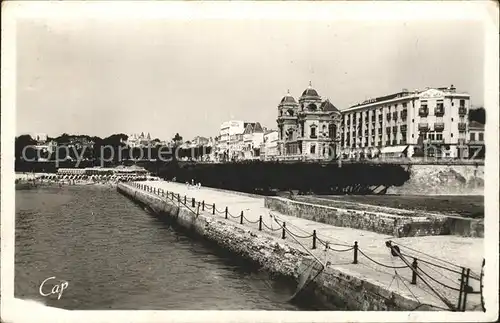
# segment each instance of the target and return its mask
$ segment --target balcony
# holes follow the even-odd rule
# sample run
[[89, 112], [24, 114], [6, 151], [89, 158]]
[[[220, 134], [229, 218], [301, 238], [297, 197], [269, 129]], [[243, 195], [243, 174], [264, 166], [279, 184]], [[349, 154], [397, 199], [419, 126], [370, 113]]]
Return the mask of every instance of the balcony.
[[396, 121], [398, 118], [398, 113], [397, 112], [393, 112], [393, 119]]
[[389, 134], [390, 132], [391, 127], [386, 127], [386, 133]]
[[458, 112], [459, 116], [463, 116], [462, 117], [466, 115], [467, 113], [467, 111], [465, 107], [459, 107]]
[[406, 132], [407, 130], [407, 125], [401, 125], [400, 127], [402, 132]]
[[391, 121], [391, 115], [389, 112], [386, 116], [387, 121]]
[[458, 123], [458, 130], [461, 131], [465, 131], [466, 129], [466, 123], [462, 122]]
[[393, 126], [395, 127], [392, 127], [392, 131], [393, 133], [397, 133], [397, 126]]
[[418, 126], [418, 130], [423, 131], [427, 131], [429, 130], [429, 126], [428, 123], [419, 123]]
[[406, 120], [407, 118], [407, 110], [402, 110], [401, 112], [401, 116], [402, 120]]
[[444, 109], [443, 107], [440, 107], [436, 108], [434, 115], [440, 117], [442, 117], [444, 114]]
[[440, 132], [444, 130], [444, 123], [442, 122], [436, 122], [434, 125], [434, 130], [438, 132]]
[[422, 117], [427, 117], [428, 115], [428, 109], [426, 108], [419, 108], [419, 116]]

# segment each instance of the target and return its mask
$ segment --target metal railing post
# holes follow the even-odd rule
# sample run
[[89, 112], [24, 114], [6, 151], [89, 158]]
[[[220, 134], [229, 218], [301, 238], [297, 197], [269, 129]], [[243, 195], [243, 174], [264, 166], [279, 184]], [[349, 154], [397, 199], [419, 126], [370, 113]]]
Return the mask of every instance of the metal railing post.
[[195, 198], [193, 198], [191, 199], [192, 205], [192, 207], [195, 207]]
[[197, 210], [196, 214], [199, 215], [200, 203], [199, 201], [197, 205]]
[[226, 205], [225, 210], [225, 219], [228, 219], [228, 208]]
[[465, 272], [465, 268], [464, 267], [460, 268], [462, 269], [460, 279], [460, 287], [458, 301], [457, 310], [460, 311], [461, 311], [462, 300], [464, 281]]
[[287, 223], [283, 222], [282, 229], [282, 239], [285, 239], [285, 235], [286, 229], [285, 230], [286, 226], [286, 224]]
[[184, 204], [187, 205], [187, 197], [185, 194], [184, 199]]
[[203, 199], [202, 204], [202, 211], [205, 211], [205, 203]]
[[215, 203], [213, 203], [212, 208], [212, 214], [215, 215], [216, 210]]
[[240, 224], [243, 224], [243, 218], [244, 214], [243, 216], [243, 211], [241, 211], [240, 218]]
[[413, 268], [412, 273], [412, 278], [411, 283], [412, 285], [416, 285], [417, 281], [417, 275], [416, 273], [418, 266], [417, 258], [415, 258], [413, 259], [412, 268]]
[[259, 231], [262, 231], [262, 216], [260, 216], [259, 219]]
[[464, 311], [465, 313], [467, 300], [468, 290], [471, 287], [467, 284], [469, 283], [470, 272], [470, 268], [467, 268], [465, 276], [465, 280], [463, 288], [463, 304], [462, 311]]
[[356, 240], [354, 243], [354, 257], [353, 264], [357, 264], [358, 262], [358, 243]]
[[316, 230], [313, 230], [313, 238], [312, 249], [316, 249]]

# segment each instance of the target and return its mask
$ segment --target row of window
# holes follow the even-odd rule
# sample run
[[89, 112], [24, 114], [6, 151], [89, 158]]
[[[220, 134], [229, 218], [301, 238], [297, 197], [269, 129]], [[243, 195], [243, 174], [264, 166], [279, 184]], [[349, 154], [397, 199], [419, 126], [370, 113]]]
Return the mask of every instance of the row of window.
[[[359, 144], [354, 143], [350, 145], [351, 148], [368, 147], [377, 147], [379, 148], [383, 146], [399, 145], [403, 145], [407, 144], [406, 139], [402, 139], [398, 140], [387, 140], [384, 142], [381, 140], [378, 141], [378, 144], [373, 144], [372, 146], [372, 142], [370, 142], [366, 145], [365, 145], [362, 143], [357, 143]], [[347, 145], [342, 145], [343, 147], [347, 147]]]
[[[477, 137], [478, 137], [477, 141], [484, 141], [484, 133], [480, 132], [479, 132]], [[476, 141], [476, 133], [472, 132], [470, 134], [470, 141]]]
[[[351, 116], [354, 116], [354, 118], [359, 121], [364, 113], [366, 121], [369, 111], [362, 112], [356, 112], [354, 115], [350, 114], [344, 117], [348, 124], [352, 123], [351, 122]], [[443, 101], [438, 100], [434, 111], [436, 116], [443, 115], [445, 114]], [[426, 100], [421, 100], [421, 107], [419, 110], [419, 114], [424, 114], [428, 115], [428, 105]], [[461, 99], [459, 102], [459, 115], [466, 115], [465, 99]], [[402, 115], [402, 118], [406, 118], [407, 114], [406, 110], [407, 106], [407, 102], [402, 104], [403, 110], [401, 111]], [[397, 120], [397, 111], [392, 112], [394, 120]], [[386, 114], [387, 120], [391, 120], [391, 112]], [[383, 114], [383, 106], [379, 110], [379, 116]], [[372, 114], [372, 121], [376, 120], [375, 119], [375, 114]], [[397, 109], [397, 105], [394, 105], [394, 109]], [[454, 102], [452, 100], [452, 106], [454, 106]], [[391, 110], [391, 105], [387, 107]], [[376, 110], [369, 110], [372, 111]]]

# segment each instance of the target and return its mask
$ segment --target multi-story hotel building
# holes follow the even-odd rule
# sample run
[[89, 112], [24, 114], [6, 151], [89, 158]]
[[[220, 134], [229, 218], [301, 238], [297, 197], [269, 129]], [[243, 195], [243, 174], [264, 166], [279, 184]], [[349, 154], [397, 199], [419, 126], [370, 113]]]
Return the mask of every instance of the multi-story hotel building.
[[337, 153], [337, 130], [341, 120], [341, 115], [339, 110], [328, 100], [323, 100], [315, 89], [309, 83], [309, 86], [302, 94], [297, 102], [289, 93], [283, 97], [278, 106], [278, 119], [277, 119], [279, 139], [278, 144], [278, 150], [280, 158], [291, 159], [319, 159], [334, 158]]
[[458, 93], [453, 86], [445, 88], [431, 88], [421, 91], [412, 91], [404, 90], [398, 93], [367, 100], [342, 111], [342, 124], [340, 130], [341, 136], [342, 156], [348, 158], [363, 157], [374, 157], [380, 155], [404, 156], [411, 157], [420, 153], [438, 157], [459, 157], [466, 153], [466, 137], [468, 122], [467, 116], [470, 105], [470, 96], [465, 93]]

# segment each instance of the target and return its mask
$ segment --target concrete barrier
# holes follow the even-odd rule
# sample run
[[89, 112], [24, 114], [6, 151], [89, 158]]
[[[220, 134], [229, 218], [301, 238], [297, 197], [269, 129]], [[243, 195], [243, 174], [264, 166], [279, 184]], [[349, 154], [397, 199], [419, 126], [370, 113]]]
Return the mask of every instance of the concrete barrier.
[[[165, 198], [144, 191], [130, 185], [121, 183], [116, 187], [119, 192], [136, 202], [145, 206], [157, 215], [167, 218], [183, 229], [197, 234], [234, 255], [258, 264], [263, 269], [272, 274], [285, 278], [297, 285], [301, 273], [315, 261], [311, 255], [296, 247], [282, 242], [262, 232], [215, 217], [207, 213], [196, 214], [185, 207]], [[413, 310], [419, 306], [419, 310], [434, 310], [433, 306], [420, 305], [412, 299], [387, 290], [385, 286], [369, 279], [355, 277], [348, 273], [331, 267], [326, 267], [309, 285], [307, 293], [330, 309], [371, 310]]]
[[328, 206], [296, 201], [280, 197], [265, 197], [265, 206], [270, 209], [280, 213], [323, 223], [329, 224], [340, 227], [346, 227], [370, 231], [390, 235], [397, 237], [404, 237], [438, 235], [456, 235], [470, 237], [484, 237], [484, 229], [483, 220], [446, 216], [403, 216], [380, 212], [371, 212], [339, 208]]

